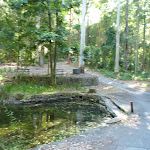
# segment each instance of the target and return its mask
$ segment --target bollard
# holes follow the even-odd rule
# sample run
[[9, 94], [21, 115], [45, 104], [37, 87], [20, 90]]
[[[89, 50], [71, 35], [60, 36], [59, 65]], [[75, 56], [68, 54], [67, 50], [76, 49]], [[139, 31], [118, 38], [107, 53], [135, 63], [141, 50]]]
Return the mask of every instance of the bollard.
[[131, 103], [131, 112], [133, 113], [134, 112], [133, 107], [133, 101], [129, 102]]

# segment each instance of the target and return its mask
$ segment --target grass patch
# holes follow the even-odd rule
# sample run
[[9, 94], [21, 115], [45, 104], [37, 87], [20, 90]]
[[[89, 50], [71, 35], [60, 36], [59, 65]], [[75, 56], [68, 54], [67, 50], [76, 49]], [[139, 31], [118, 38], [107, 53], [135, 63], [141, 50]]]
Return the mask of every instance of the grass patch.
[[31, 96], [32, 95], [41, 94], [45, 92], [51, 92], [54, 90], [51, 87], [45, 86], [31, 85], [33, 84], [20, 83], [22, 84], [5, 84], [4, 86], [0, 87], [0, 98], [3, 99], [9, 99], [10, 96], [15, 96], [17, 94], [23, 94], [23, 98], [27, 98]]
[[41, 94], [45, 94], [47, 93], [65, 91], [63, 92], [68, 92], [68, 88], [70, 93], [70, 91], [77, 91], [75, 90], [84, 91], [87, 89], [84, 87], [79, 86], [81, 85], [76, 85], [70, 86], [64, 85], [66, 86], [62, 85], [56, 86], [57, 87], [53, 88], [50, 86], [44, 86], [35, 84], [27, 83], [21, 83], [19, 84], [5, 84], [5, 85], [0, 87], [0, 98], [1, 100], [6, 99], [8, 99], [13, 96], [15, 97], [19, 95], [23, 95], [22, 96], [21, 100], [23, 98], [28, 98], [33, 95]]
[[119, 74], [115, 74], [113, 71], [102, 69], [94, 69], [94, 71], [98, 71], [99, 72], [103, 75], [107, 77], [113, 78], [121, 80], [131, 80], [146, 81], [150, 81], [150, 78], [147, 76], [150, 75], [146, 72], [143, 72], [139, 73], [136, 75], [132, 72], [119, 72]]
[[[1, 144], [0, 142], [1, 147], [5, 150], [26, 150], [28, 147], [24, 144], [26, 143], [24, 142], [28, 143], [30, 142], [26, 140], [26, 142], [25, 140], [21, 140], [14, 136], [11, 138], [11, 140], [13, 140], [13, 142], [11, 142], [11, 144], [7, 144], [10, 143], [10, 139], [10, 138], [7, 137], [6, 139], [2, 138], [0, 138]], [[17, 141], [14, 140], [15, 138], [16, 140]]]

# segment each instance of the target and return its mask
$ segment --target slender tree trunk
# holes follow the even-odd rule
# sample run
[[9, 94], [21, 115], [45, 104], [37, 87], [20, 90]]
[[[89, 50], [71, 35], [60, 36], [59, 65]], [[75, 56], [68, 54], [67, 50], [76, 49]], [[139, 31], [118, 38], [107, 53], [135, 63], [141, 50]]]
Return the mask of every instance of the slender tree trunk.
[[150, 70], [150, 53], [148, 49], [147, 50], [147, 72], [149, 72]]
[[136, 43], [136, 47], [135, 60], [135, 76], [137, 74], [138, 68], [138, 56], [139, 42], [139, 4], [137, 2], [138, 7], [137, 10], [138, 8], [137, 13], [137, 32]]
[[[72, 35], [71, 37], [72, 25], [72, 9], [70, 9], [70, 20], [69, 18], [70, 22], [70, 33], [68, 41], [69, 45], [71, 45]], [[70, 64], [70, 54], [68, 52], [68, 64]]]
[[120, 22], [120, 0], [118, 0], [118, 6], [117, 19], [117, 26], [116, 39], [116, 51], [115, 64], [115, 73], [119, 73], [119, 52], [120, 38], [120, 32], [119, 28]]
[[[77, 41], [80, 42], [80, 30], [78, 30], [77, 37]], [[80, 18], [78, 16], [78, 24], [80, 24]]]
[[[51, 75], [51, 79], [52, 87], [56, 86], [55, 85], [55, 80], [53, 74], [53, 58], [52, 60], [53, 56], [52, 58], [53, 54], [52, 49], [52, 43], [50, 39], [49, 43], [50, 43], [49, 47], [50, 59], [50, 65]], [[52, 32], [52, 22], [51, 13], [49, 9], [48, 13], [49, 21], [49, 31]]]
[[18, 49], [17, 61], [17, 71], [19, 68], [19, 51]]
[[[36, 45], [36, 57], [35, 55], [36, 61], [36, 66], [38, 64], [39, 60], [39, 55], [40, 47], [37, 43]], [[41, 17], [37, 16], [37, 21], [36, 28], [39, 29], [40, 27], [40, 18]]]
[[129, 32], [128, 27], [128, 5], [129, 7], [128, 2], [129, 4], [128, 0], [126, 0], [126, 37], [125, 50], [124, 56], [125, 64], [125, 70], [127, 70], [127, 62], [128, 48], [128, 30]]
[[48, 51], [48, 75], [50, 75], [50, 55]]
[[[55, 47], [54, 56], [54, 68], [53, 73], [55, 81], [55, 85], [56, 83], [56, 70], [57, 56], [57, 47], [58, 43], [56, 39], [55, 43]], [[56, 27], [58, 30], [59, 26], [59, 22], [58, 9], [57, 11], [58, 7], [57, 2], [56, 3]], [[56, 32], [57, 34], [57, 31]]]
[[[142, 69], [144, 72], [145, 66], [145, 47], [146, 33], [146, 14], [144, 10], [144, 23], [143, 36], [143, 52], [142, 65]], [[146, 7], [146, 2], [148, 1], [145, 1], [144, 8]]]
[[72, 9], [70, 9], [70, 20], [69, 18], [70, 22], [70, 35], [68, 41], [69, 39], [68, 43], [69, 41], [69, 44], [71, 44], [72, 36], [71, 37], [72, 25]]
[[98, 35], [98, 48], [100, 48], [101, 44], [101, 22], [99, 22]]
[[86, 41], [86, 45], [88, 46], [90, 42], [90, 27], [89, 22], [89, 18], [88, 16], [87, 23], [87, 34], [86, 38], [87, 36]]
[[40, 62], [40, 66], [43, 67], [44, 63], [44, 46], [42, 46], [41, 49]]
[[83, 53], [85, 49], [85, 35], [86, 31], [84, 30], [86, 30], [85, 26], [85, 22], [86, 10], [86, 0], [82, 0], [82, 20], [81, 35], [80, 49], [80, 53], [79, 66], [84, 73], [84, 66]]
[[[130, 54], [133, 54], [134, 52], [133, 47], [134, 49], [134, 45], [135, 44], [131, 43], [131, 50]], [[134, 34], [132, 29], [131, 28], [132, 32], [132, 41], [134, 41]]]

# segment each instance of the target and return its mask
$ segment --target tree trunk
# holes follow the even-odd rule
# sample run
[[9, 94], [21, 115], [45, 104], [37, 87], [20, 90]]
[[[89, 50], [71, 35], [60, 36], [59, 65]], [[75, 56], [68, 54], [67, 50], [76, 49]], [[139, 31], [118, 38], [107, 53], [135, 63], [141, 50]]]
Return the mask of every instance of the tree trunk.
[[90, 42], [90, 27], [89, 22], [89, 18], [88, 16], [87, 23], [87, 34], [86, 38], [87, 36], [86, 41], [86, 46], [88, 46]]
[[[57, 56], [57, 47], [58, 43], [56, 39], [55, 43], [55, 47], [54, 56], [54, 65], [53, 74], [55, 82], [56, 85], [56, 70]], [[58, 7], [57, 1], [56, 3], [56, 27], [58, 30], [59, 26], [59, 22], [58, 9], [57, 11]], [[56, 32], [57, 34], [57, 31]]]
[[137, 9], [137, 33], [136, 44], [136, 48], [135, 61], [135, 76], [137, 74], [138, 68], [138, 56], [139, 42], [139, 5], [137, 1], [138, 8]]
[[116, 51], [115, 64], [115, 73], [119, 73], [119, 52], [120, 38], [120, 32], [119, 28], [120, 20], [120, 0], [118, 0], [118, 6], [117, 19], [117, 26], [116, 39]]
[[101, 44], [101, 22], [99, 22], [98, 35], [98, 48], [100, 48]]
[[[72, 10], [70, 8], [70, 20], [69, 18], [70, 22], [70, 33], [68, 41], [69, 45], [71, 45], [72, 35], [71, 37], [72, 25]], [[68, 64], [70, 64], [70, 54], [68, 52]]]
[[50, 75], [50, 55], [48, 51], [48, 75]]
[[[39, 60], [39, 55], [40, 47], [37, 43], [36, 45], [36, 57], [35, 55], [36, 61], [36, 66], [38, 64]], [[37, 21], [36, 28], [39, 29], [40, 27], [40, 18], [41, 17], [37, 16]]]
[[85, 29], [86, 31], [85, 27], [85, 23], [86, 9], [86, 0], [82, 0], [82, 20], [81, 35], [80, 49], [80, 53], [79, 66], [81, 69], [82, 70], [84, 70], [84, 65], [83, 54], [85, 47], [85, 33], [86, 33]]
[[128, 0], [126, 0], [126, 37], [125, 50], [124, 56], [125, 64], [125, 70], [127, 70], [127, 62], [128, 48], [128, 31], [129, 33], [128, 26], [128, 5], [129, 7], [128, 2], [129, 4]]
[[17, 71], [19, 68], [19, 49], [18, 51], [17, 55], [18, 53], [17, 58]]
[[[145, 47], [146, 33], [146, 14], [144, 9], [144, 23], [143, 36], [143, 52], [142, 65], [142, 69], [144, 72], [145, 66]], [[146, 7], [146, 2], [148, 1], [145, 1], [144, 8]]]
[[[50, 60], [50, 64], [51, 78], [51, 83], [53, 88], [55, 85], [55, 79], [53, 75], [53, 58], [52, 60], [53, 56], [52, 58], [53, 54], [52, 49], [52, 43], [50, 39], [49, 43], [50, 45], [49, 46]], [[52, 22], [51, 13], [49, 9], [48, 13], [49, 23], [49, 32], [52, 32]]]
[[43, 67], [44, 63], [44, 46], [42, 46], [41, 49], [40, 62], [40, 66]]

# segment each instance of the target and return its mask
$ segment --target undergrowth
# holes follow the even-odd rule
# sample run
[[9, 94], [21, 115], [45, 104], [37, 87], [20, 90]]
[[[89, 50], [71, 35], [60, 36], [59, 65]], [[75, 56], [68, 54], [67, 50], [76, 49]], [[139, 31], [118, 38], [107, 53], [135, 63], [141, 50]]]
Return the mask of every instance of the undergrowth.
[[120, 72], [117, 74], [116, 75], [113, 71], [102, 69], [94, 69], [94, 71], [97, 71], [104, 75], [104, 76], [117, 79], [122, 80], [131, 80], [146, 81], [150, 81], [150, 79], [149, 74], [145, 72], [139, 73], [136, 75], [132, 72]]
[[68, 91], [69, 88], [69, 91], [74, 90], [72, 91], [76, 90], [85, 91], [86, 89], [86, 88], [79, 86], [75, 85], [73, 86], [61, 85], [57, 86], [54, 88], [53, 88], [50, 86], [46, 86], [38, 85], [30, 83], [21, 83], [19, 84], [6, 84], [0, 87], [0, 98], [1, 100], [6, 99], [8, 99], [13, 96], [15, 97], [17, 95], [22, 94], [23, 96], [23, 98], [28, 98], [33, 95], [41, 94], [52, 93], [50, 92]]

